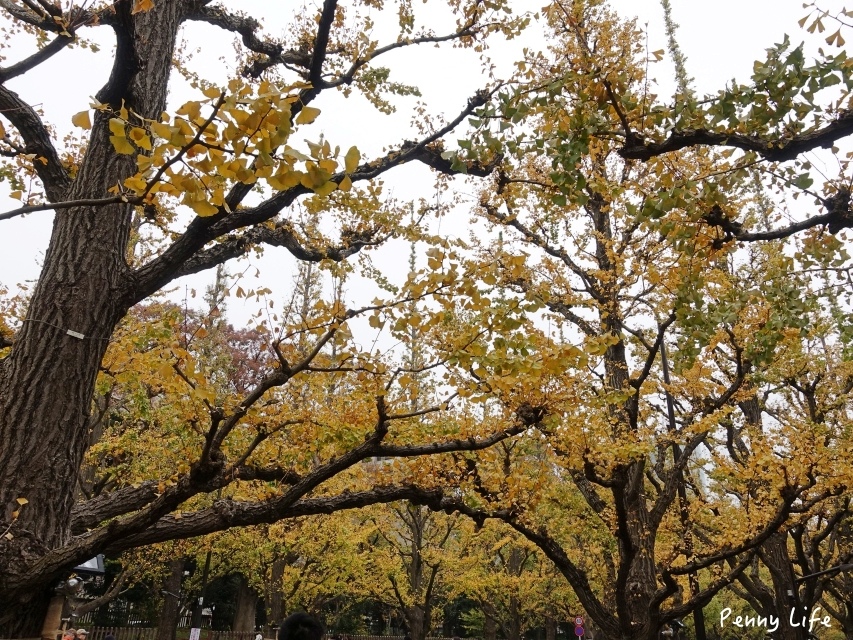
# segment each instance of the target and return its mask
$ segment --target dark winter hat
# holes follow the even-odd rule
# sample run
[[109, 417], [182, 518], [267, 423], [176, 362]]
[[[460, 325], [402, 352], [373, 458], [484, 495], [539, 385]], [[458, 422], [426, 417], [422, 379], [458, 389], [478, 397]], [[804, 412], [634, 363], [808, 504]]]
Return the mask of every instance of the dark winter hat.
[[320, 640], [325, 632], [324, 625], [315, 617], [303, 612], [291, 614], [292, 615], [285, 619], [278, 631], [277, 636], [277, 640]]

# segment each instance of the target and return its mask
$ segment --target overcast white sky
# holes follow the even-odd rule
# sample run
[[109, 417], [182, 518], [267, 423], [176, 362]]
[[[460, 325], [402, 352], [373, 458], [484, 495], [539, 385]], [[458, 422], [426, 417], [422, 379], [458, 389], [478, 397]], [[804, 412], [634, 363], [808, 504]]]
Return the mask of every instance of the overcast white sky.
[[[763, 57], [763, 50], [789, 33], [795, 43], [810, 37], [796, 24], [807, 12], [800, 0], [671, 0], [674, 18], [680, 26], [679, 39], [698, 93], [714, 92], [732, 78], [748, 79], [754, 59]], [[75, 49], [56, 56], [33, 73], [9, 83], [28, 101], [42, 104], [48, 120], [62, 133], [71, 129], [70, 116], [85, 108], [109, 74], [109, 57]], [[435, 55], [434, 50], [388, 60], [397, 80], [420, 86], [426, 102], [452, 117], [482, 80], [473, 57], [469, 68], [459, 62], [459, 50], [424, 65], [422, 54]], [[0, 222], [0, 283], [11, 286], [38, 277], [39, 263], [49, 238], [51, 213], [45, 212]], [[384, 142], [399, 140], [408, 127], [409, 115], [403, 110], [391, 118], [360, 107], [355, 100], [346, 105], [346, 118], [335, 117], [334, 122], [320, 118], [318, 125], [330, 140], [345, 149], [354, 144], [368, 154], [378, 151]], [[650, 50], [665, 48], [660, 0], [611, 0], [611, 5], [623, 16], [637, 16], [640, 26], [648, 25]], [[291, 14], [285, 7], [301, 6], [303, 2], [281, 1], [271, 10], [269, 1], [247, 0], [227, 3], [254, 15], [267, 15], [263, 26], [276, 36]], [[393, 172], [386, 177], [387, 184], [400, 195], [409, 193], [412, 183], [432, 182], [424, 170], [412, 167]], [[655, 71], [660, 77], [662, 94], [671, 86], [671, 66], [662, 62]], [[0, 211], [14, 209], [19, 203], [6, 197], [9, 189], [0, 184]], [[193, 27], [208, 42], [214, 27]], [[520, 0], [523, 5], [537, 10], [545, 0]], [[830, 10], [841, 8], [840, 0], [828, 0], [821, 5]], [[338, 99], [323, 99], [317, 106], [333, 109]], [[13, 51], [7, 54], [12, 61], [29, 53]], [[283, 296], [291, 280], [285, 277], [284, 289], [275, 293]], [[508, 64], [513, 57], [497, 55]], [[194, 32], [187, 34], [192, 42]], [[221, 70], [221, 62], [213, 66]]]

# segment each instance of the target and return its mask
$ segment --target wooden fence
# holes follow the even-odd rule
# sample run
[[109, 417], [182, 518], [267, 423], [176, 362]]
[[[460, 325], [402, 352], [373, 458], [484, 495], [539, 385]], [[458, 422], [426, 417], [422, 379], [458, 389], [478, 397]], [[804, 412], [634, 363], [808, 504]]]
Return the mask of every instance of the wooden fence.
[[[107, 635], [112, 634], [116, 640], [155, 640], [157, 635], [157, 629], [148, 627], [92, 627], [89, 631], [88, 640], [103, 640]], [[253, 640], [257, 632], [216, 631], [209, 629], [201, 629], [199, 640]], [[333, 633], [325, 637], [343, 640], [403, 640], [403, 636], [355, 635]], [[178, 629], [178, 638], [188, 636], [189, 629]], [[426, 640], [455, 640], [451, 638], [440, 637], [427, 637]], [[264, 640], [275, 640], [272, 636]]]
[[[94, 627], [89, 631], [88, 640], [104, 640], [108, 634], [112, 634], [116, 640], [155, 640], [157, 635], [157, 628], [143, 627]], [[253, 640], [257, 632], [216, 631], [209, 629], [200, 629], [199, 640]], [[178, 630], [177, 638], [186, 638], [189, 634], [189, 628], [182, 628]]]
[[112, 634], [118, 640], [155, 640], [157, 633], [157, 628], [141, 627], [93, 627], [89, 630], [88, 640], [103, 640], [107, 635]]

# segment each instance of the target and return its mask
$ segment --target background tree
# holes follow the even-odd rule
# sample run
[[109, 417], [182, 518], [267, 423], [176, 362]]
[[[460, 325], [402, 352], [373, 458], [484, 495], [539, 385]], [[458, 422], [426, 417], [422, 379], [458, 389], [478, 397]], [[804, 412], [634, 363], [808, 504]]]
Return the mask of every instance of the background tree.
[[365, 573], [362, 577], [367, 593], [400, 611], [407, 633], [415, 640], [424, 640], [440, 623], [439, 615], [449, 595], [452, 583], [460, 577], [459, 558], [468, 536], [458, 517], [432, 512], [427, 507], [406, 503], [375, 507], [369, 517], [371, 546], [365, 548]]
[[553, 640], [556, 636], [558, 622], [568, 620], [582, 612], [576, 599], [564, 580], [555, 570], [553, 563], [542, 554], [537, 547], [517, 534], [489, 521], [473, 538], [470, 552], [460, 559], [466, 565], [463, 577], [457, 584], [458, 591], [479, 604], [476, 632], [473, 628], [471, 635], [482, 635], [489, 640], [499, 637], [518, 640], [533, 628], [544, 629], [546, 640]]
[[[807, 339], [811, 311], [821, 302], [799, 260], [790, 260], [773, 245], [738, 254], [736, 241], [777, 239], [814, 227], [803, 240], [834, 260], [847, 260], [837, 240], [816, 229], [830, 220], [817, 216], [806, 222], [774, 230], [761, 185], [777, 189], [808, 189], [807, 176], [798, 181], [796, 158], [818, 144], [847, 135], [847, 110], [806, 131], [796, 115], [820, 88], [851, 81], [843, 55], [826, 55], [810, 68], [786, 42], [771, 50], [768, 62], [756, 64], [755, 83], [681, 108], [650, 106], [642, 45], [633, 24], [618, 21], [601, 3], [556, 3], [547, 8], [555, 39], [551, 55], [536, 53], [521, 68], [526, 85], [500, 110], [482, 109], [484, 132], [471, 146], [470, 158], [496, 137], [494, 120], [527, 122], [536, 132], [510, 135], [505, 147], [518, 158], [501, 171], [480, 205], [486, 217], [504, 232], [504, 245], [482, 252], [482, 263], [495, 269], [491, 280], [545, 306], [550, 313], [518, 335], [503, 335], [469, 365], [492, 396], [509, 399], [525, 394], [545, 409], [548, 440], [560, 470], [542, 475], [553, 482], [570, 482], [586, 502], [586, 514], [572, 512], [566, 503], [561, 521], [599, 517], [611, 535], [614, 571], [597, 586], [568, 550], [566, 530], [555, 527], [544, 506], [553, 495], [532, 484], [529, 450], [512, 443], [518, 450], [501, 461], [496, 450], [471, 458], [470, 487], [492, 510], [472, 510], [471, 499], [457, 508], [474, 516], [502, 518], [538, 544], [561, 569], [589, 615], [608, 637], [655, 638], [662, 624], [692, 612], [741, 575], [755, 554], [786, 556], [784, 525], [810, 516], [823, 499], [846, 492], [844, 449], [815, 439], [810, 420], [791, 405], [765, 416], [755, 393], [773, 395], [772, 373], [799, 348], [787, 341]], [[774, 600], [786, 618], [794, 574], [774, 582]], [[844, 175], [826, 184], [824, 201], [844, 192]], [[775, 137], [783, 128], [798, 143], [778, 157], [772, 149], [788, 145]], [[538, 368], [552, 378], [530, 376], [529, 352], [538, 354]], [[748, 434], [742, 451], [724, 444], [739, 433]], [[672, 376], [664, 370], [664, 347], [675, 354]], [[744, 149], [745, 155], [715, 151], [716, 144]], [[769, 232], [739, 233], [754, 224], [768, 224]], [[726, 129], [727, 117], [739, 130]]]

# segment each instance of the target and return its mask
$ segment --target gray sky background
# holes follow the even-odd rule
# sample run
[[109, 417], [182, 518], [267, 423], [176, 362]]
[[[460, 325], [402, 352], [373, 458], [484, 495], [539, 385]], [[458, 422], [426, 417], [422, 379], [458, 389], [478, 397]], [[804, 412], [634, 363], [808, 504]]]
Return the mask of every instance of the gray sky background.
[[[734, 77], [744, 82], [750, 76], [753, 60], [763, 57], [764, 50], [788, 33], [794, 42], [808, 40], [813, 51], [823, 40], [810, 36], [796, 24], [808, 11], [799, 0], [671, 0], [675, 21], [680, 25], [679, 39], [698, 93], [713, 93]], [[28, 102], [41, 104], [47, 118], [61, 136], [72, 130], [71, 115], [84, 109], [109, 75], [109, 56], [78, 49], [59, 54], [33, 72], [9, 83]], [[474, 54], [457, 50], [437, 51], [431, 47], [391, 56], [383, 63], [392, 67], [395, 80], [417, 85], [433, 111], [453, 117], [483, 80]], [[406, 138], [411, 114], [405, 109], [414, 103], [402, 101], [398, 113], [390, 117], [378, 113], [357, 100], [325, 95], [315, 104], [335, 117], [319, 117], [315, 128], [343, 150], [354, 144], [362, 150], [363, 158], [380, 152], [382, 146]], [[49, 237], [52, 213], [42, 212], [0, 222], [0, 283], [11, 286], [36, 279]], [[622, 16], [637, 16], [639, 26], [648, 28], [650, 51], [666, 48], [660, 0], [611, 0], [611, 6]], [[258, 0], [225, 3], [254, 15], [265, 15], [264, 28], [272, 35], [280, 34], [298, 3], [288, 0], [275, 3], [276, 9], [269, 9], [271, 3]], [[424, 168], [404, 167], [385, 176], [390, 192], [403, 198], [416, 192], [429, 197], [432, 181]], [[228, 65], [214, 61], [218, 55], [228, 56], [230, 44], [198, 54], [214, 77], [223, 75]], [[188, 42], [206, 44], [226, 35], [210, 26], [196, 25], [187, 30]], [[657, 92], [663, 96], [673, 89], [671, 65], [666, 60], [651, 71], [661, 80]], [[495, 61], [506, 69], [517, 56], [519, 42], [492, 48]], [[270, 270], [281, 275], [282, 253], [269, 251], [259, 265], [268, 277]], [[8, 187], [0, 184], [0, 212], [15, 208], [20, 203], [7, 197]], [[280, 300], [293, 282], [290, 277], [278, 278], [274, 296]], [[171, 97], [176, 104], [193, 97], [185, 88], [175, 87]], [[189, 286], [201, 288], [212, 279], [212, 274], [195, 278]], [[541, 0], [520, 0], [519, 6], [539, 9]], [[27, 55], [29, 51], [6, 50], [10, 61]], [[842, 7], [838, 0], [821, 3], [824, 8], [836, 11]], [[533, 33], [523, 40], [529, 47], [541, 45]], [[231, 315], [242, 315], [239, 301], [231, 301]], [[427, 190], [413, 189], [413, 185], [425, 185]], [[232, 274], [242, 269], [236, 265], [230, 268]], [[105, 48], [112, 46], [107, 38]]]

